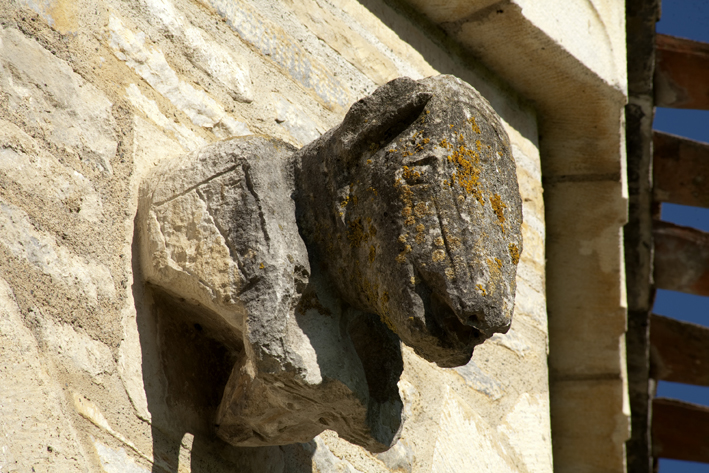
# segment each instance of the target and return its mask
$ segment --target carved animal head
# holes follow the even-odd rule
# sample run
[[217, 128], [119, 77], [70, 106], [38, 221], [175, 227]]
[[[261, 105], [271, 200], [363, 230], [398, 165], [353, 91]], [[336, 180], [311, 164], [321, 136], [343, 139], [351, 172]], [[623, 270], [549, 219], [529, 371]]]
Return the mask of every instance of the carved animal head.
[[311, 255], [311, 264], [321, 264], [344, 300], [358, 309], [377, 313], [385, 324], [420, 355], [444, 367], [467, 364], [475, 347], [496, 332], [506, 332], [510, 325], [514, 304], [516, 267], [521, 253], [521, 202], [508, 138], [493, 109], [471, 86], [449, 75], [415, 81], [405, 78], [396, 79], [353, 105], [342, 123], [296, 154], [298, 174], [296, 178], [298, 223]]

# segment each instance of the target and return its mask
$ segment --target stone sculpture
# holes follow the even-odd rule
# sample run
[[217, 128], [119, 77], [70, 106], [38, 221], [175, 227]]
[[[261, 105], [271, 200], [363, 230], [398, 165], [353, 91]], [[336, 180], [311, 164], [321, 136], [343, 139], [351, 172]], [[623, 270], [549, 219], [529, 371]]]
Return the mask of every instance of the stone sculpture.
[[146, 282], [156, 289], [200, 308], [203, 320], [242, 342], [244, 353], [234, 367], [217, 414], [217, 435], [237, 446], [275, 445], [309, 441], [325, 429], [335, 430], [342, 438], [376, 452], [388, 449], [396, 440], [404, 419], [397, 383], [403, 368], [399, 339], [426, 359], [445, 368], [467, 364], [476, 345], [509, 328], [514, 304], [516, 266], [521, 252], [521, 202], [508, 138], [494, 110], [471, 86], [449, 75], [415, 81], [400, 77], [351, 106], [342, 123], [299, 151], [278, 140], [257, 136], [220, 142], [160, 166], [142, 186], [138, 221], [142, 268]]

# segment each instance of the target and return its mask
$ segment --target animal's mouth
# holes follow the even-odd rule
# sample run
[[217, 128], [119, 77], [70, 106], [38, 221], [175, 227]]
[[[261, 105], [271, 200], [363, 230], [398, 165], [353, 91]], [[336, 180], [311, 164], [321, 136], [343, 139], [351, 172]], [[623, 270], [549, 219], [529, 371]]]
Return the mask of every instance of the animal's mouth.
[[469, 361], [475, 346], [481, 343], [489, 337], [475, 326], [480, 320], [479, 314], [472, 314], [462, 319], [468, 323], [463, 323], [447, 300], [430, 287], [427, 282], [423, 281], [416, 285], [416, 292], [423, 302], [425, 330], [436, 340], [435, 348], [423, 349], [416, 349], [420, 354], [431, 361], [435, 362], [442, 367], [454, 367], [464, 365]]

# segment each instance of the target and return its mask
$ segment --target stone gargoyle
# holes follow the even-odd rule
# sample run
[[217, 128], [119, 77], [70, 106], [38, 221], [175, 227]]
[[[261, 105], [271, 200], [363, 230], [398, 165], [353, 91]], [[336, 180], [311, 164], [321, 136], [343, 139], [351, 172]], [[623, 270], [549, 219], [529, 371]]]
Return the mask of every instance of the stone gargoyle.
[[219, 437], [236, 446], [266, 446], [308, 441], [326, 429], [334, 429], [342, 438], [378, 453], [395, 443], [402, 425], [403, 408], [397, 385], [403, 366], [400, 341], [413, 348], [418, 355], [444, 368], [467, 364], [476, 345], [509, 328], [514, 305], [516, 267], [521, 253], [521, 202], [509, 140], [493, 108], [471, 86], [452, 76], [438, 76], [417, 81], [399, 77], [352, 105], [343, 122], [300, 150], [276, 139], [256, 135], [219, 142], [159, 166], [141, 187], [138, 223], [142, 270], [147, 283], [184, 302], [199, 307], [204, 319], [243, 342], [243, 354], [232, 370], [215, 421]]

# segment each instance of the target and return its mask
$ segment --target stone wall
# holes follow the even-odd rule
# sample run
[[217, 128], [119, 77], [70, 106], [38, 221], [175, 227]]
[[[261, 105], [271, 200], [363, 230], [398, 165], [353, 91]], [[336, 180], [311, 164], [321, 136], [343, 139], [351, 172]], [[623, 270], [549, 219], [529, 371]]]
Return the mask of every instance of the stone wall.
[[[545, 230], [536, 111], [500, 78], [383, 4], [345, 0], [85, 0], [14, 0], [0, 3], [0, 400], [0, 471], [196, 471], [546, 472], [552, 471], [545, 289]], [[466, 367], [440, 369], [404, 347], [404, 372], [398, 384], [407, 414], [400, 442], [383, 454], [373, 455], [327, 431], [307, 444], [278, 447], [234, 448], [217, 439], [210, 425], [231, 365], [220, 341], [188, 321], [189, 305], [171, 306], [143, 284], [133, 237], [139, 184], [158, 163], [224, 138], [254, 134], [270, 135], [300, 147], [340, 122], [350, 104], [397, 76], [420, 78], [440, 73], [454, 74], [477, 88], [502, 118], [510, 135], [524, 207], [524, 249], [518, 270], [516, 308], [511, 330], [482, 344]]]

